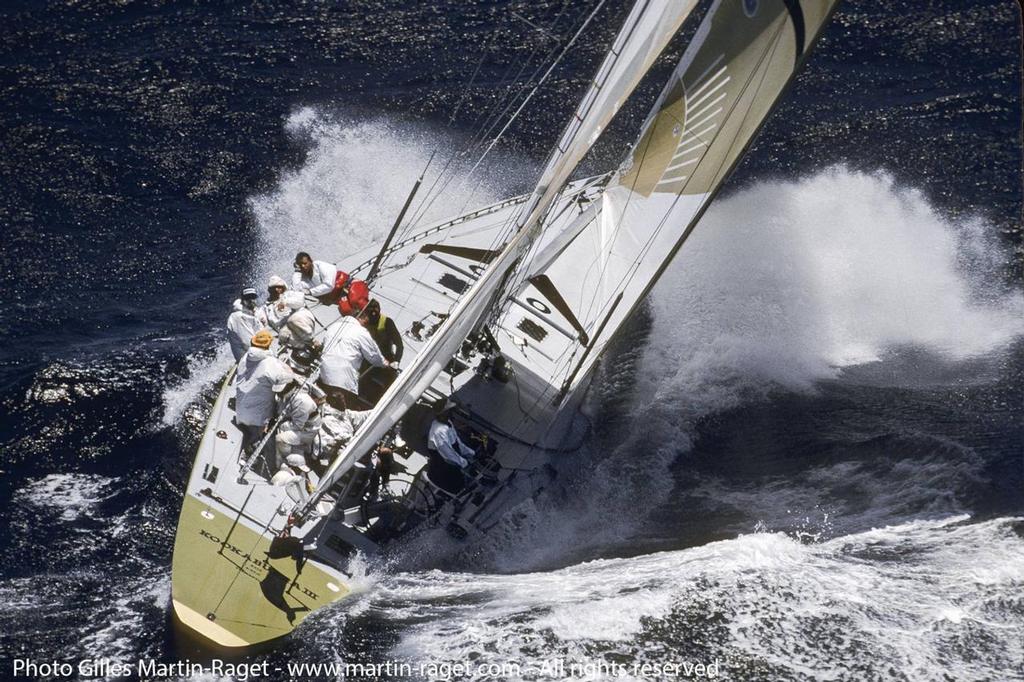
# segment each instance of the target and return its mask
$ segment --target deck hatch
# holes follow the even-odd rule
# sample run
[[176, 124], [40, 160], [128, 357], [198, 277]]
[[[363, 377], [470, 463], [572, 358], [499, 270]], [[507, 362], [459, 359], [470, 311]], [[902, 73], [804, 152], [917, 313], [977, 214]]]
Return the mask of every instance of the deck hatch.
[[438, 281], [439, 284], [459, 294], [464, 293], [470, 286], [469, 282], [449, 273], [445, 273]]
[[540, 343], [548, 334], [548, 331], [532, 320], [524, 317], [517, 326], [518, 329], [531, 338]]

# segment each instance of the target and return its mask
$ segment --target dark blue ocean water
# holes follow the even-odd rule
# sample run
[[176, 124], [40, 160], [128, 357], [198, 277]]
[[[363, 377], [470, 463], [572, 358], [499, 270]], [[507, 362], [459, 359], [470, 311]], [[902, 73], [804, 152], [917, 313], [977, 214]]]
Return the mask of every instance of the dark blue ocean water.
[[[565, 460], [556, 483], [509, 516], [490, 539], [470, 546], [410, 547], [386, 565], [368, 563], [363, 594], [312, 618], [267, 660], [522, 660], [549, 657], [635, 661], [720, 659], [730, 679], [1024, 679], [1024, 367], [1020, 19], [1017, 3], [993, 0], [878, 3], [845, 2], [794, 86], [639, 319], [621, 336], [592, 393], [595, 435], [582, 454]], [[0, 678], [14, 655], [173, 659], [177, 654], [168, 621], [170, 555], [181, 492], [224, 359], [222, 326], [238, 289], [282, 270], [298, 246], [337, 256], [382, 236], [430, 153], [458, 147], [553, 41], [516, 14], [566, 40], [593, 3], [527, 2], [198, 3], [4, 2], [0, 51], [0, 284], [7, 304], [0, 329]], [[461, 191], [449, 207], [526, 190], [628, 8], [611, 2], [509, 132], [475, 192]], [[681, 50], [680, 43], [657, 67], [584, 164], [589, 173], [617, 166]]]

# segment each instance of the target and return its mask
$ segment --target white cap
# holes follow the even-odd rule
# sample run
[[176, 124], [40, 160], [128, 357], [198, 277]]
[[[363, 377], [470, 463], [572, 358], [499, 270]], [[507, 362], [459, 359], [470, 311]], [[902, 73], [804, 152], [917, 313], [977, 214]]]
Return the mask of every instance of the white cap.
[[267, 288], [280, 287], [287, 287], [286, 281], [282, 278], [276, 275], [270, 277]]
[[293, 374], [285, 378], [272, 386], [272, 391], [276, 393], [280, 393], [290, 386], [296, 379], [295, 375]]
[[315, 331], [316, 319], [310, 310], [302, 308], [289, 316], [286, 325], [293, 333], [301, 337], [311, 338]]
[[294, 310], [299, 310], [305, 306], [305, 301], [303, 293], [299, 291], [287, 291], [282, 296], [282, 301], [289, 307]]
[[285, 460], [286, 464], [303, 472], [309, 472], [310, 468], [306, 464], [305, 458], [300, 454], [292, 454], [287, 456]]

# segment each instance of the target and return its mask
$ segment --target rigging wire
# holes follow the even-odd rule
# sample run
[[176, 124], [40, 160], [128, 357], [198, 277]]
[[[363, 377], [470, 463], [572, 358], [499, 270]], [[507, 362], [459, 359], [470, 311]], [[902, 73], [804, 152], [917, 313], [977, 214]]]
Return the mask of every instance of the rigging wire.
[[[437, 192], [432, 193], [443, 175], [457, 158], [464, 157], [472, 153], [481, 146], [498, 124], [527, 89], [536, 90], [543, 82], [533, 82], [546, 63], [557, 52], [557, 46], [551, 49], [526, 81], [514, 93], [511, 89], [511, 84], [519, 80], [539, 50], [539, 45], [532, 50], [513, 78], [507, 79], [516, 64], [511, 64], [498, 86], [504, 93], [500, 98], [481, 113], [473, 124], [474, 132], [464, 147], [453, 154], [429, 191], [414, 213], [413, 224], [417, 223], [440, 196], [457, 177], [454, 170]], [[563, 0], [562, 7], [549, 27], [548, 32], [553, 32], [560, 22], [570, 4], [569, 0]], [[463, 178], [461, 186], [465, 187], [472, 175], [472, 171]], [[479, 180], [467, 202], [479, 188]], [[472, 80], [467, 87], [467, 95], [473, 84]], [[475, 171], [484, 157], [481, 157], [474, 168]], [[497, 142], [499, 138], [494, 138], [493, 143]], [[486, 117], [481, 126], [479, 122]], [[507, 81], [510, 87], [504, 87]]]
[[[558, 64], [585, 29], [607, 0], [599, 0], [594, 8], [575, 32], [556, 59], [547, 69], [539, 81], [533, 84], [529, 81], [521, 87], [514, 97], [513, 102], [525, 88], [530, 87], [529, 91], [512, 118], [506, 123], [501, 132], [492, 142], [490, 146], [478, 160], [474, 170], [478, 167], [518, 114], [548, 78]], [[414, 227], [455, 178], [453, 171], [438, 190], [434, 191], [443, 174], [448, 170], [460, 153], [456, 151], [450, 158], [421, 201], [407, 227], [401, 233], [402, 239]], [[518, 216], [513, 210], [509, 215], [503, 228], [491, 242], [492, 249], [506, 242], [514, 232]], [[565, 0], [551, 27], [556, 26], [563, 16], [569, 4], [569, 0]], [[524, 71], [529, 62], [528, 60], [519, 70], [517, 77]], [[478, 178], [474, 194], [483, 179]], [[462, 180], [464, 186], [469, 179], [471, 174]], [[474, 149], [471, 145], [465, 150], [466, 154]], [[452, 308], [457, 303], [457, 299], [452, 302]], [[446, 236], [453, 228], [449, 228], [445, 233]], [[499, 117], [510, 108], [506, 107]], [[553, 54], [555, 50], [551, 50], [548, 55]], [[534, 73], [540, 72], [540, 66]], [[478, 68], [473, 78], [479, 73]], [[531, 56], [537, 52], [536, 47]], [[450, 121], [454, 120], [454, 115]]]

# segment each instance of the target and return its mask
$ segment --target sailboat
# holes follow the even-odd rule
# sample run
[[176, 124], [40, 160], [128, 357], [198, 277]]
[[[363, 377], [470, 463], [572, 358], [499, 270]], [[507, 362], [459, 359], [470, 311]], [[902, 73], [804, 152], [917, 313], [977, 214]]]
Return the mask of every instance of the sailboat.
[[[581, 404], [606, 349], [671, 262], [803, 63], [834, 9], [834, 0], [716, 0], [708, 7], [620, 168], [601, 176], [572, 180], [579, 163], [698, 4], [697, 0], [637, 0], [530, 192], [429, 226], [396, 240], [394, 230], [380, 248], [344, 257], [338, 268], [364, 279], [404, 337], [404, 364], [345, 445], [331, 455], [318, 480], [305, 486], [272, 485], [268, 436], [252, 451], [242, 450], [242, 435], [234, 420], [234, 371], [225, 378], [197, 452], [178, 523], [172, 566], [172, 607], [178, 624], [205, 643], [232, 649], [251, 647], [289, 634], [307, 615], [351, 593], [353, 558], [416, 533], [446, 533], [458, 539], [487, 531], [503, 514], [541, 484], [552, 461], [579, 447], [588, 434]], [[441, 404], [479, 449], [460, 490], [450, 491], [430, 478], [427, 434]], [[326, 346], [339, 309], [306, 299], [320, 326], [319, 341]]]

